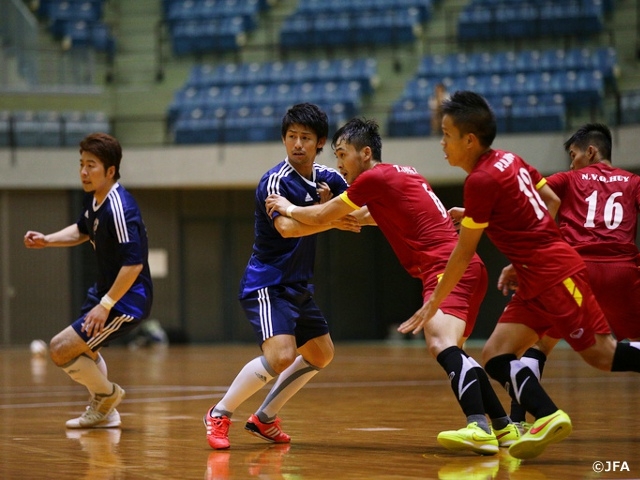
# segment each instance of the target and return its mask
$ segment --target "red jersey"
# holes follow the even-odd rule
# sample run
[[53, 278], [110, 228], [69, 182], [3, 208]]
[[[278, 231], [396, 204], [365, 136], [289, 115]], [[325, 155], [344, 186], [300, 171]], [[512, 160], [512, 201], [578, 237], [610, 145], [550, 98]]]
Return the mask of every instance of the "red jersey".
[[558, 228], [539, 195], [536, 186], [544, 179], [538, 171], [515, 154], [499, 150], [491, 150], [480, 157], [464, 184], [464, 197], [465, 217], [461, 223], [468, 228], [484, 228], [489, 238], [514, 266], [518, 277], [518, 294], [525, 299], [533, 298], [541, 292], [585, 267], [581, 258], [571, 246], [564, 241]]
[[[414, 167], [381, 163], [361, 174], [340, 197], [356, 209], [366, 205], [372, 217], [389, 242], [402, 265], [410, 275], [420, 278], [435, 266], [443, 268], [456, 244], [458, 236], [447, 210], [433, 191], [426, 179], [418, 173]], [[475, 261], [481, 261], [478, 256]]]
[[631, 260], [639, 253], [636, 245], [637, 217], [640, 207], [640, 177], [624, 170], [602, 163], [597, 163], [578, 170], [557, 173], [547, 177], [547, 183], [560, 198], [562, 202], [558, 214], [558, 224], [564, 237], [586, 260], [595, 261]]

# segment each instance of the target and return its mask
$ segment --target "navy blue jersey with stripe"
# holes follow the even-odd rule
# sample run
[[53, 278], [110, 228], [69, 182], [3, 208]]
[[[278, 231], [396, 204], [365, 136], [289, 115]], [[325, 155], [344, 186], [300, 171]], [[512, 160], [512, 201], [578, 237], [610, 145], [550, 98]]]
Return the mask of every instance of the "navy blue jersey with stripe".
[[101, 205], [97, 205], [92, 194], [86, 194], [83, 203], [83, 211], [77, 223], [78, 228], [81, 233], [89, 235], [98, 262], [98, 279], [89, 291], [89, 296], [100, 298], [105, 295], [113, 284], [122, 266], [143, 264], [143, 268], [133, 285], [113, 308], [120, 312], [141, 319], [149, 317], [152, 301], [152, 283], [148, 261], [148, 242], [146, 228], [143, 222], [140, 210], [133, 196], [123, 187], [116, 182]]
[[[312, 278], [315, 259], [316, 234], [295, 238], [283, 238], [275, 227], [273, 219], [266, 213], [265, 200], [271, 194], [277, 194], [286, 198], [292, 203], [299, 206], [306, 206], [319, 203], [320, 199], [317, 190], [317, 183], [326, 181], [335, 197], [343, 192], [348, 186], [341, 174], [335, 169], [314, 163], [313, 179], [309, 180], [300, 175], [291, 165], [287, 158], [263, 175], [256, 190], [255, 203], [255, 236], [253, 251], [241, 282], [239, 296], [243, 298], [249, 293], [268, 286], [308, 281]], [[273, 213], [275, 218], [279, 213]]]

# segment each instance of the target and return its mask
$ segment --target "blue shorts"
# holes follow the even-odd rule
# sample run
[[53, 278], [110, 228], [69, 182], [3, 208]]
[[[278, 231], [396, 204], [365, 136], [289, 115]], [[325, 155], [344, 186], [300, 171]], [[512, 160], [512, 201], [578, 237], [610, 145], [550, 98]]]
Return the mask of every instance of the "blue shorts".
[[313, 286], [304, 283], [277, 285], [260, 289], [239, 300], [253, 328], [260, 346], [267, 339], [277, 335], [287, 334], [295, 336], [297, 346], [301, 347], [310, 340], [329, 333], [327, 321], [313, 299]]
[[71, 325], [78, 335], [85, 341], [92, 351], [96, 351], [103, 346], [107, 345], [110, 341], [128, 334], [140, 324], [141, 319], [119, 312], [115, 307], [111, 310], [105, 323], [105, 326], [101, 333], [93, 337], [89, 337], [82, 329], [85, 317], [90, 310], [100, 303], [100, 299], [95, 296], [90, 292], [86, 298], [84, 304], [82, 305], [80, 317], [74, 321]]

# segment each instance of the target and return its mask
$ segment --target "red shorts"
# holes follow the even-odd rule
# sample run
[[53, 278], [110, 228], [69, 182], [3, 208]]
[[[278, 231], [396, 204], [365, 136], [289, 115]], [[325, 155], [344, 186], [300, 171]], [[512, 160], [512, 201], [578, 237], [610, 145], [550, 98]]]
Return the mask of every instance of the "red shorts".
[[[486, 269], [483, 263], [478, 261], [474, 261], [469, 266], [460, 280], [454, 289], [442, 302], [439, 307], [442, 312], [465, 321], [466, 325], [464, 333], [464, 337], [468, 337], [472, 333], [480, 308], [488, 287], [488, 277]], [[423, 299], [426, 301], [429, 297], [442, 276], [443, 271], [429, 274], [421, 279], [423, 283]]]
[[545, 334], [558, 338], [564, 338], [574, 350], [579, 352], [595, 344], [595, 334], [610, 334], [610, 328], [602, 311], [595, 298], [588, 282], [586, 270], [582, 270], [563, 281], [550, 287], [534, 298], [525, 300], [518, 296], [517, 292], [513, 295], [498, 322], [523, 324], [531, 328], [541, 337]]
[[640, 268], [636, 266], [635, 261], [621, 262], [595, 262], [585, 261], [591, 287], [598, 302], [614, 334], [618, 340], [640, 338]]

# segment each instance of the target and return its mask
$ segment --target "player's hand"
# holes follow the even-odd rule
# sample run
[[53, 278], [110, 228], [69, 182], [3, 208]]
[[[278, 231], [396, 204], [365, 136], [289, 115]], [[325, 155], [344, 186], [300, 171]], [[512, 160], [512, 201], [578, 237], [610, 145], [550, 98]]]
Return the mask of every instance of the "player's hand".
[[272, 194], [267, 197], [265, 202], [267, 213], [271, 218], [274, 212], [278, 212], [282, 215], [286, 215], [286, 210], [291, 204], [286, 198], [276, 194]]
[[26, 248], [38, 249], [45, 248], [47, 243], [45, 239], [45, 235], [39, 232], [32, 231], [28, 231], [25, 235], [23, 240]]
[[332, 222], [331, 223], [336, 229], [358, 233], [360, 232], [362, 227], [358, 219], [352, 215], [348, 214], [343, 217]]
[[497, 288], [502, 291], [503, 295], [506, 296], [512, 291], [516, 291], [518, 287], [518, 279], [514, 268], [511, 264], [503, 268], [498, 280]]
[[438, 308], [430, 298], [423, 306], [413, 314], [411, 318], [402, 323], [397, 330], [401, 333], [405, 334], [411, 331], [414, 334], [419, 333], [430, 319], [436, 314]]
[[329, 186], [326, 182], [319, 182], [317, 185], [317, 192], [320, 198], [320, 202], [318, 203], [325, 203], [329, 201], [333, 196], [333, 194]]
[[101, 305], [99, 304], [92, 308], [86, 316], [82, 325], [82, 331], [86, 332], [89, 337], [94, 337], [102, 332], [109, 314], [109, 311]]
[[463, 218], [465, 213], [465, 209], [460, 207], [454, 207], [450, 209], [449, 208], [448, 212], [453, 222], [456, 229], [459, 230], [460, 226], [460, 222], [461, 222]]

